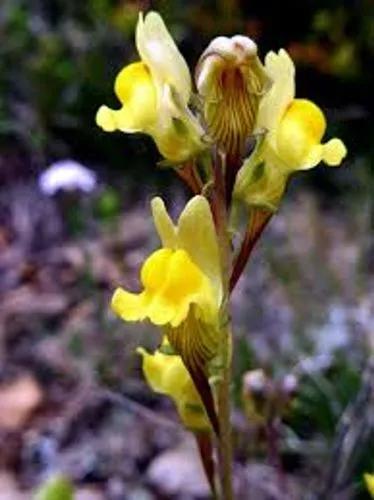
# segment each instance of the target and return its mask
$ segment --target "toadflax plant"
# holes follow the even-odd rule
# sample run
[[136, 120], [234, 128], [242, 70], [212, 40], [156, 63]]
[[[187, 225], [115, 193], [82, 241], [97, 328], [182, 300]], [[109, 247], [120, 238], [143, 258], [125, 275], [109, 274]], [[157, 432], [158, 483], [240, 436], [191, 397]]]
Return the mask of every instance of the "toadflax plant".
[[[172, 221], [162, 200], [158, 197], [152, 200], [151, 211], [161, 244], [144, 262], [140, 274], [142, 289], [138, 294], [119, 288], [114, 293], [111, 306], [114, 312], [125, 321], [149, 321], [161, 329], [162, 338], [159, 348], [152, 354], [139, 347], [138, 352], [142, 357], [145, 378], [153, 391], [172, 397], [184, 426], [195, 434], [205, 470], [215, 498], [232, 499], [232, 456], [229, 395], [232, 354], [232, 337], [230, 315], [230, 297], [258, 238], [280, 204], [290, 175], [299, 170], [310, 169], [321, 162], [333, 166], [340, 165], [347, 151], [341, 140], [334, 138], [322, 144], [327, 122], [321, 109], [309, 100], [295, 98], [295, 67], [286, 51], [270, 52], [262, 63], [258, 57], [256, 44], [246, 36], [220, 37], [214, 39], [200, 57], [195, 74], [195, 89], [187, 65], [158, 14], [150, 11], [146, 16], [140, 14], [136, 30], [136, 44], [141, 61], [124, 66], [115, 80], [114, 89], [121, 105], [115, 110], [101, 105], [96, 116], [96, 122], [106, 133], [117, 130], [127, 133], [144, 132], [152, 137], [167, 165], [173, 168], [194, 193], [176, 222]], [[233, 215], [240, 204], [245, 207], [248, 223], [243, 235], [237, 235]], [[233, 235], [242, 240], [236, 249], [233, 243]]]

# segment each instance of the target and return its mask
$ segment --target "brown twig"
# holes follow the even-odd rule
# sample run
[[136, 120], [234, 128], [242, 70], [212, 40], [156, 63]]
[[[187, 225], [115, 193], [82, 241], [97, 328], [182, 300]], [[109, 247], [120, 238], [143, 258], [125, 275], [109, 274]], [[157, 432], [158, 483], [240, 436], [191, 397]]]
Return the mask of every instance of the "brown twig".
[[270, 465], [276, 469], [277, 473], [278, 480], [279, 490], [287, 496], [287, 483], [280, 454], [279, 445], [279, 425], [280, 423], [278, 417], [271, 417], [267, 423], [265, 428], [266, 436], [268, 447], [268, 453], [269, 461]]
[[178, 423], [160, 415], [141, 404], [120, 393], [113, 391], [109, 389], [102, 389], [100, 392], [101, 395], [106, 398], [110, 401], [120, 406], [126, 410], [133, 413], [138, 415], [156, 424], [161, 426], [168, 427], [171, 429], [176, 430], [180, 429], [180, 425]]

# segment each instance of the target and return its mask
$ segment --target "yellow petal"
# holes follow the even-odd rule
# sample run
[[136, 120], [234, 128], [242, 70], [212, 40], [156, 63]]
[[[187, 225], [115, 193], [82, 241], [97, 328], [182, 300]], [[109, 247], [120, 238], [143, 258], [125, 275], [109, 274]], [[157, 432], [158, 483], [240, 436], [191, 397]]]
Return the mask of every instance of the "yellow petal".
[[97, 112], [96, 117], [96, 122], [98, 126], [102, 128], [106, 132], [113, 132], [118, 128], [117, 125], [116, 113], [119, 111], [112, 110], [106, 106], [101, 106]]
[[[191, 300], [191, 291], [188, 286], [188, 279], [185, 283], [183, 272], [185, 270], [186, 274], [194, 271], [189, 264], [190, 262], [186, 254], [180, 255], [180, 250], [174, 251], [170, 249], [162, 249], [153, 253], [145, 262], [142, 268], [141, 275], [141, 280], [145, 290], [144, 294], [148, 297], [147, 303], [143, 302], [144, 306], [144, 315], [149, 318], [152, 323], [156, 325], [164, 325], [168, 323], [174, 324], [176, 321], [178, 325], [187, 315]], [[175, 260], [179, 260], [182, 267], [180, 268], [175, 264]], [[196, 292], [194, 288], [192, 295]]]
[[329, 141], [323, 145], [322, 159], [327, 165], [332, 166], [339, 166], [344, 158], [347, 154], [347, 150], [343, 142], [340, 139], [334, 138]]
[[173, 251], [170, 249], [160, 249], [151, 254], [144, 263], [141, 272], [141, 280], [144, 287], [151, 293], [156, 293], [165, 285], [166, 273], [168, 271], [169, 263], [173, 256]]
[[96, 122], [98, 126], [102, 128], [106, 132], [112, 132], [118, 130], [125, 132], [132, 133], [142, 131], [139, 127], [139, 123], [136, 123], [136, 116], [132, 115], [129, 107], [123, 107], [118, 110], [114, 110], [106, 106], [101, 106], [98, 111], [96, 117]]
[[216, 296], [217, 308], [222, 300], [222, 286], [220, 262], [218, 243], [213, 219], [209, 204], [205, 197], [197, 195], [188, 202], [179, 219], [178, 224], [178, 246], [186, 250], [186, 251], [193, 261], [209, 279], [214, 289]]
[[186, 427], [193, 430], [207, 429], [209, 426], [208, 420], [200, 397], [188, 372], [179, 355], [168, 355], [156, 350], [154, 354], [150, 354], [140, 347], [136, 351], [143, 356], [143, 372], [147, 382], [154, 391], [168, 396], [173, 400], [177, 407], [181, 420]]
[[146, 304], [146, 300], [144, 294], [138, 294], [130, 293], [120, 288], [118, 288], [114, 293], [112, 298], [111, 305], [112, 310], [121, 318], [126, 321], [140, 321], [145, 318]]
[[147, 318], [154, 324], [159, 326], [168, 324], [175, 327], [185, 320], [192, 304], [196, 304], [203, 315], [211, 319], [217, 312], [214, 306], [213, 291], [208, 279], [192, 260], [185, 250], [161, 249], [150, 255], [143, 265], [141, 272], [141, 280], [145, 290], [139, 294], [133, 294], [121, 289], [116, 290], [112, 300], [112, 309], [123, 319], [127, 321], [138, 321]]
[[313, 147], [319, 145], [321, 139], [326, 129], [326, 120], [320, 108], [310, 101], [302, 99], [295, 99], [288, 108], [280, 122], [277, 131], [277, 151], [282, 162], [287, 165], [290, 171], [314, 166], [320, 161], [316, 149], [313, 153]]
[[153, 356], [144, 349], [142, 347], [138, 347], [136, 350], [137, 353], [141, 355], [143, 360], [142, 367], [144, 375], [148, 384], [154, 392], [164, 394], [165, 390], [163, 382], [163, 372], [165, 364], [164, 359], [161, 355], [161, 353], [156, 352]]
[[181, 356], [165, 354], [157, 349], [152, 355], [141, 347], [137, 348], [137, 353], [142, 354], [143, 362], [142, 368], [147, 382], [152, 390], [161, 394], [165, 394], [177, 399], [180, 397], [182, 383], [186, 381], [189, 377], [189, 375], [180, 357]]
[[324, 115], [319, 107], [310, 101], [302, 99], [295, 99], [289, 107], [279, 125], [277, 132], [277, 152], [281, 161], [285, 164], [290, 171], [295, 170], [306, 170], [312, 168], [322, 161], [328, 165], [335, 166], [339, 165], [347, 153], [346, 148], [343, 142], [336, 138], [332, 139], [323, 145], [320, 142], [326, 130], [326, 121]]
[[207, 278], [197, 266], [192, 261], [186, 251], [182, 250], [173, 251], [168, 249], [163, 249], [156, 252], [148, 259], [143, 267], [142, 274], [142, 281], [148, 295], [152, 295], [147, 314], [155, 324], [165, 324], [169, 323], [173, 326], [177, 326], [186, 318], [191, 304], [196, 303], [203, 309], [209, 304], [209, 300], [212, 295], [212, 290]]
[[374, 498], [374, 474], [365, 473], [364, 475], [364, 479], [366, 484], [367, 489], [371, 497]]
[[155, 87], [150, 73], [146, 65], [141, 62], [137, 62], [124, 67], [118, 75], [115, 82], [115, 92], [123, 106], [118, 110], [113, 110], [105, 106], [101, 106], [98, 111], [96, 117], [97, 124], [106, 131], [110, 132], [115, 130], [119, 130], [130, 133], [140, 131], [147, 132], [154, 124], [157, 118], [157, 104]]
[[176, 233], [176, 229], [165, 207], [163, 200], [159, 197], [154, 197], [151, 203], [152, 214], [155, 226], [163, 246], [163, 247], [168, 248], [175, 248], [177, 241]]
[[163, 92], [163, 88], [165, 84], [174, 87], [185, 104], [189, 101], [191, 90], [191, 79], [188, 67], [184, 59], [167, 29], [160, 15], [155, 12], [149, 12], [144, 19], [142, 13], [140, 13], [136, 31], [136, 43], [138, 51], [143, 62], [147, 65], [151, 72], [158, 90], [159, 98]]
[[264, 96], [260, 103], [256, 128], [259, 130], [267, 130], [270, 134], [276, 127], [287, 108], [294, 98], [295, 94], [295, 68], [293, 62], [287, 52], [282, 48], [278, 53], [270, 52], [265, 56], [265, 70], [272, 81], [272, 85], [270, 89]]
[[198, 195], [190, 200], [181, 214], [176, 228], [167, 212], [163, 201], [159, 198], [152, 199], [152, 212], [156, 228], [164, 247], [169, 248], [183, 248], [195, 264], [210, 281], [214, 289], [216, 303], [218, 308], [222, 298], [222, 285], [220, 263], [219, 251], [215, 227], [209, 204], [205, 197]]

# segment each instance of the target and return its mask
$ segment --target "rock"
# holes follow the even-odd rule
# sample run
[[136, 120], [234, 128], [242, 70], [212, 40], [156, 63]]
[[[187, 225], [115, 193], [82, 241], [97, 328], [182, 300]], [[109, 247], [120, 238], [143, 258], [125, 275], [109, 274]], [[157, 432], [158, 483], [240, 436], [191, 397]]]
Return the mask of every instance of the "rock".
[[43, 399], [43, 394], [39, 385], [31, 375], [25, 374], [11, 382], [0, 386], [0, 405], [1, 409], [0, 416], [0, 428], [12, 431], [22, 428], [31, 415], [41, 403]]
[[78, 488], [75, 492], [74, 496], [74, 500], [105, 500], [104, 496], [102, 492], [96, 488], [92, 486], [85, 486], [87, 487]]
[[296, 481], [296, 479], [290, 475], [284, 474], [282, 482], [283, 491], [281, 491], [280, 484], [280, 480], [276, 469], [267, 465], [256, 463], [252, 463], [245, 466], [244, 473], [245, 484], [241, 488], [237, 498], [245, 498], [246, 492], [251, 492], [251, 498], [258, 500], [267, 500], [270, 498], [273, 500], [285, 500], [298, 499], [302, 497], [300, 486]]
[[9, 474], [4, 472], [0, 472], [0, 500], [30, 500], [30, 495], [20, 491], [17, 486], [15, 479]]
[[157, 456], [151, 463], [147, 471], [146, 475], [150, 483], [159, 491], [164, 494], [173, 495], [189, 495], [200, 498], [204, 498], [209, 497], [210, 489], [203, 470], [199, 455], [194, 442], [192, 438], [188, 438], [175, 448], [164, 452]]

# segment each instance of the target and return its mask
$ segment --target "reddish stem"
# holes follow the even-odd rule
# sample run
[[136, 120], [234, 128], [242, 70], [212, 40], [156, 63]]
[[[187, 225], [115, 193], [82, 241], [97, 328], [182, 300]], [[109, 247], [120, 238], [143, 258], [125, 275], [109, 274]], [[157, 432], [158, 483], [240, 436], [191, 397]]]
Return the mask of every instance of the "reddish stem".
[[191, 190], [195, 194], [200, 194], [203, 188], [203, 183], [198, 172], [197, 172], [195, 164], [192, 162], [190, 162], [181, 167], [176, 168], [176, 171], [179, 176]]
[[266, 435], [268, 447], [268, 453], [269, 461], [270, 465], [276, 469], [278, 478], [278, 483], [280, 491], [286, 494], [287, 492], [287, 482], [286, 477], [284, 473], [283, 466], [280, 454], [279, 445], [279, 421], [275, 418], [271, 418], [266, 426]]
[[234, 289], [246, 265], [254, 247], [270, 219], [272, 215], [272, 212], [267, 210], [254, 208], [251, 213], [248, 226], [239, 252], [234, 261], [232, 274], [231, 275], [229, 288], [230, 292]]
[[231, 204], [232, 198], [236, 177], [241, 165], [240, 154], [233, 153], [227, 155], [226, 160], [225, 180], [226, 186], [226, 202], [228, 208]]
[[213, 218], [216, 226], [217, 235], [220, 235], [223, 227], [224, 229], [227, 219], [226, 196], [225, 182], [224, 175], [224, 162], [222, 157], [217, 153], [214, 163], [214, 189], [212, 190], [211, 201], [211, 206]]

